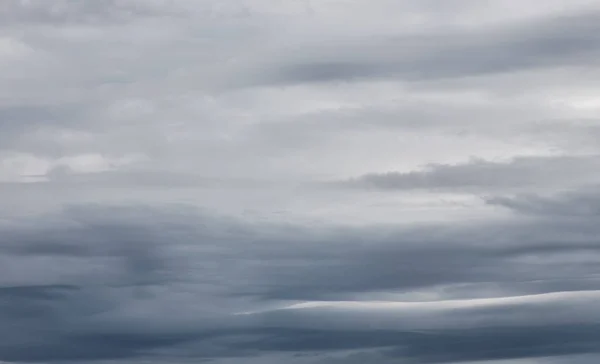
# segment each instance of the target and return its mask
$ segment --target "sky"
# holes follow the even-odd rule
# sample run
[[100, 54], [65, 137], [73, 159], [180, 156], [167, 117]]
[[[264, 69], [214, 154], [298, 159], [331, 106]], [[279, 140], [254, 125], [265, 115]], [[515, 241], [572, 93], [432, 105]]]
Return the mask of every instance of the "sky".
[[2, 0], [0, 12], [0, 363], [186, 364], [193, 363], [230, 364], [442, 364], [592, 364], [600, 361], [600, 1], [594, 0]]

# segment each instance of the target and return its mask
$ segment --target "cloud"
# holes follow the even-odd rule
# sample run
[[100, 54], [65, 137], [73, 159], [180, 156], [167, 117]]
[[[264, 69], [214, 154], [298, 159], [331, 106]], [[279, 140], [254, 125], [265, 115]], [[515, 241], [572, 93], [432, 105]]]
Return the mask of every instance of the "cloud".
[[[266, 314], [267, 325], [275, 327], [270, 341], [262, 341], [280, 350], [291, 350], [351, 349], [360, 346], [374, 348], [394, 348], [383, 351], [384, 356], [402, 358], [410, 362], [454, 362], [474, 360], [492, 360], [514, 358], [535, 357], [544, 353], [555, 355], [565, 355], [593, 349], [596, 345], [597, 325], [588, 321], [592, 302], [597, 292], [585, 294], [576, 293], [572, 294], [522, 297], [505, 300], [489, 300], [464, 302], [458, 301], [427, 303], [366, 303], [362, 304], [326, 303], [321, 307], [289, 309]], [[569, 315], [577, 311], [558, 307], [571, 308], [581, 303], [582, 317], [576, 318]], [[559, 312], [564, 312], [569, 317], [561, 317]], [[546, 315], [551, 312], [552, 318]], [[527, 323], [521, 326], [524, 319]]]
[[[390, 355], [426, 362], [585, 353], [595, 348], [596, 330], [588, 325], [597, 295], [594, 262], [597, 258], [596, 224], [579, 221], [557, 225], [556, 221], [496, 223], [488, 226], [431, 226], [425, 229], [353, 228], [315, 230], [300, 226], [251, 223], [204, 214], [192, 208], [169, 206], [138, 208], [80, 206], [60, 213], [5, 222], [1, 232], [6, 241], [0, 253], [6, 273], [2, 278], [3, 321], [7, 323], [0, 358], [11, 361], [53, 361], [132, 358], [154, 351], [201, 358], [258, 355], [288, 351], [323, 353], [348, 349], [394, 347]], [[437, 298], [429, 302], [393, 300], [383, 304], [372, 301], [382, 290], [410, 296], [422, 290]], [[272, 310], [288, 301], [338, 300], [355, 296], [360, 302], [336, 302]], [[497, 298], [477, 298], [473, 291], [456, 289], [465, 284], [493, 291]], [[557, 347], [558, 331], [567, 328], [571, 325], [569, 340]], [[588, 287], [573, 286], [570, 280], [588, 277]], [[515, 337], [530, 344], [527, 348], [514, 344]], [[454, 301], [446, 299], [470, 294], [472, 298]], [[556, 334], [541, 336], [542, 329]], [[556, 351], [545, 350], [550, 344]], [[578, 234], [578, 241], [568, 234]]]
[[[431, 289], [441, 295], [449, 285], [451, 294], [454, 285], [466, 284], [471, 286], [461, 294], [489, 285], [500, 292], [528, 290], [569, 290], [581, 284], [593, 288], [597, 275], [592, 263], [584, 256], [595, 257], [597, 248], [593, 220], [569, 220], [549, 219], [540, 221], [521, 223], [516, 221], [475, 227], [454, 228], [440, 227], [413, 231], [409, 229], [390, 232], [353, 233], [339, 238], [350, 246], [322, 242], [320, 260], [306, 254], [306, 260], [312, 263], [304, 265], [291, 264], [299, 259], [301, 252], [291, 250], [289, 256], [279, 264], [280, 273], [273, 277], [266, 295], [280, 298], [308, 300], [318, 297], [329, 299], [363, 292], [405, 292]], [[272, 277], [271, 270], [267, 270], [262, 273], [266, 277]], [[556, 275], [557, 269], [564, 273]], [[535, 269], [530, 265], [536, 261]]]
[[[2, 319], [6, 323], [1, 333], [3, 343], [0, 347], [0, 356], [3, 360], [25, 362], [78, 360], [135, 357], [140, 351], [178, 344], [197, 338], [215, 327], [223, 328], [227, 325], [222, 306], [217, 303], [218, 292], [228, 284], [225, 276], [210, 278], [209, 259], [195, 268], [186, 264], [192, 263], [184, 258], [186, 246], [198, 239], [202, 243], [201, 231], [185, 239], [173, 239], [178, 235], [185, 238], [187, 229], [195, 230], [190, 223], [178, 224], [174, 215], [157, 212], [157, 217], [150, 209], [113, 209], [113, 219], [105, 208], [94, 209], [87, 207], [70, 210], [61, 215], [16, 221], [2, 228], [7, 243], [2, 246], [1, 258], [4, 271], [0, 299], [4, 308]], [[226, 247], [221, 248], [208, 241], [197, 248], [209, 250], [212, 257], [226, 254]], [[173, 246], [163, 245], [168, 240], [175, 241]], [[151, 224], [157, 228], [154, 234], [150, 232]], [[196, 268], [201, 270], [187, 278]]]
[[598, 156], [586, 156], [519, 157], [505, 162], [494, 162], [482, 160], [472, 160], [467, 163], [455, 165], [434, 164], [426, 166], [422, 171], [377, 173], [368, 174], [339, 183], [350, 187], [390, 190], [435, 189], [468, 190], [473, 189], [483, 191], [488, 191], [498, 189], [539, 189], [551, 187], [565, 187], [579, 184], [594, 183], [597, 179], [595, 172], [600, 161]]
[[0, 4], [0, 361], [15, 363], [287, 363], [296, 364], [351, 363], [526, 363], [597, 362], [598, 235], [598, 98], [597, 93], [598, 5], [588, 0], [524, 0], [518, 3], [502, 1], [287, 0], [141, 1], [8, 0]]
[[276, 84], [294, 84], [308, 82], [352, 81], [357, 79], [397, 77], [404, 80], [423, 81], [441, 78], [456, 78], [517, 71], [542, 67], [565, 67], [589, 64], [590, 59], [594, 57], [598, 42], [593, 30], [596, 26], [598, 13], [586, 12], [519, 24], [511, 24], [510, 28], [491, 29], [478, 34], [470, 31], [454, 33], [427, 33], [417, 36], [378, 39], [374, 40], [346, 41], [347, 47], [333, 43], [319, 44], [306, 57], [270, 65], [266, 68], [276, 70], [266, 73], [268, 82]]
[[600, 202], [597, 195], [593, 189], [589, 188], [578, 190], [573, 190], [559, 193], [554, 196], [542, 196], [534, 194], [523, 194], [512, 197], [505, 197], [501, 196], [489, 198], [486, 202], [493, 205], [501, 206], [523, 214], [554, 217], [573, 218], [595, 218], [600, 211]]
[[24, 23], [50, 24], [58, 26], [68, 23], [99, 23], [125, 21], [144, 15], [164, 16], [169, 9], [168, 2], [160, 1], [143, 2], [135, 0], [120, 1], [116, 0], [110, 0], [102, 4], [86, 1], [81, 1], [60, 0], [51, 2], [35, 0], [31, 1], [13, 0], [8, 0], [0, 11], [0, 15], [5, 25], [13, 23]]

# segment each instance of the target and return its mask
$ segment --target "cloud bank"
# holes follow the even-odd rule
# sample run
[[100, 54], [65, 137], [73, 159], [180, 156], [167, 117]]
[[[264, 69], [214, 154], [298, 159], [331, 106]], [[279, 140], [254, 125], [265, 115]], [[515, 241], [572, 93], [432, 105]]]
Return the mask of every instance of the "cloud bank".
[[0, 6], [0, 348], [0, 363], [290, 363], [294, 364], [413, 363], [596, 363], [600, 357], [600, 268], [599, 122], [600, 102], [597, 95], [600, 7], [596, 1], [461, 1], [323, 0], [119, 1], [9, 0]]

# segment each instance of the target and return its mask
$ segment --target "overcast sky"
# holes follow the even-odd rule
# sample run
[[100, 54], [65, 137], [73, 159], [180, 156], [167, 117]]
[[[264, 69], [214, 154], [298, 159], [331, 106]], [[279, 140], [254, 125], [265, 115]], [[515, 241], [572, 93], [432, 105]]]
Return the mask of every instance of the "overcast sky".
[[0, 2], [0, 363], [192, 364], [395, 364], [399, 363], [590, 364], [600, 360], [600, 0], [4, 0]]

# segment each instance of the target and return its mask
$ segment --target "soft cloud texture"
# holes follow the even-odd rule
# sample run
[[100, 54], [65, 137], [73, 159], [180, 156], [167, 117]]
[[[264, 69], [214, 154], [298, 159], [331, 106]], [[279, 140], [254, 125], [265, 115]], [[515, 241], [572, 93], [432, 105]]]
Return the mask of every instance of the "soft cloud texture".
[[405, 363], [596, 363], [600, 355], [599, 193], [600, 176], [598, 68], [600, 53], [600, 2], [593, 0], [503, 1], [282, 0], [151, 0], [5, 0], [0, 7], [0, 334], [0, 361], [10, 363], [282, 363], [302, 364]]

